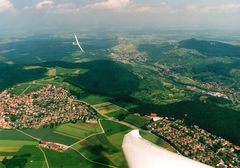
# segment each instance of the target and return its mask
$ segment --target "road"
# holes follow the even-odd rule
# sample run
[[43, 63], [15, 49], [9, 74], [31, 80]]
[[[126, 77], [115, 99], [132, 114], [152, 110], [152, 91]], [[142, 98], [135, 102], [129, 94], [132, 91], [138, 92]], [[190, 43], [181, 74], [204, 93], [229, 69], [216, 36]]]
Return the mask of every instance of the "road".
[[39, 148], [43, 154], [46, 164], [47, 168], [50, 168], [49, 165], [46, 155], [42, 148], [39, 146]]

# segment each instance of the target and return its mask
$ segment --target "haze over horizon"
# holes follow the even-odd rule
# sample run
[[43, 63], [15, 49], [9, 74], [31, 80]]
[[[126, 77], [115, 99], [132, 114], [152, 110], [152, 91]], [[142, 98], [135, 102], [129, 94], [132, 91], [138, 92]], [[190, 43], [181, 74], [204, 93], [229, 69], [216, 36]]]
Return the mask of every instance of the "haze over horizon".
[[237, 0], [204, 0], [200, 1], [188, 0], [159, 0], [161, 1], [153, 0], [20, 0], [0, 0], [0, 26], [2, 30], [36, 30], [57, 29], [68, 30], [70, 29], [75, 30], [78, 28], [96, 28], [100, 27], [119, 28], [133, 27], [136, 28], [163, 28], [186, 29], [211, 29], [234, 30], [238, 30], [240, 23], [239, 19], [240, 13], [240, 2]]

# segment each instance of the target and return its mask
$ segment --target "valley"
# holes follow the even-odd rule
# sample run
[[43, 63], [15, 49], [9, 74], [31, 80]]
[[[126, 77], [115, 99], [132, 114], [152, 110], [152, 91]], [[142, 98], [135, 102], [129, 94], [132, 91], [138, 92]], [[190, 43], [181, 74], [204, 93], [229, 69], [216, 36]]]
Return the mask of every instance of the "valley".
[[[71, 37], [44, 38], [32, 37], [0, 45], [0, 87], [1, 91], [0, 106], [0, 166], [20, 164], [26, 167], [72, 167], [74, 162], [76, 167], [128, 167], [121, 148], [123, 136], [133, 129], [138, 128], [144, 138], [162, 147], [213, 166], [230, 165], [227, 153], [230, 151], [234, 152], [235, 164], [238, 164], [240, 139], [239, 133], [240, 108], [239, 104], [240, 98], [239, 78], [238, 74], [240, 57], [237, 52], [231, 53], [217, 52], [217, 47], [237, 48], [231, 45], [194, 39], [187, 41], [174, 41], [156, 36], [118, 35], [106, 39], [89, 37], [83, 40], [82, 45], [86, 52], [81, 54], [70, 43]], [[220, 160], [208, 161], [201, 157], [209, 154], [205, 143], [200, 144], [202, 153], [187, 153], [185, 144], [180, 143], [168, 138], [169, 134], [166, 130], [159, 134], [156, 124], [161, 122], [168, 123], [174, 133], [177, 122], [184, 130], [181, 135], [187, 136], [186, 130], [195, 133], [195, 131], [206, 132], [207, 137], [213, 137], [220, 140], [213, 147], [222, 152], [225, 151], [226, 157], [216, 156]], [[201, 50], [205, 45], [214, 47], [208, 55], [207, 50]], [[197, 42], [194, 47], [185, 45], [192, 41]], [[189, 136], [189, 142], [195, 142], [195, 137]], [[37, 45], [30, 49], [28, 45], [33, 42]], [[159, 124], [163, 130], [169, 126]], [[223, 142], [227, 142], [229, 146], [225, 147]]]

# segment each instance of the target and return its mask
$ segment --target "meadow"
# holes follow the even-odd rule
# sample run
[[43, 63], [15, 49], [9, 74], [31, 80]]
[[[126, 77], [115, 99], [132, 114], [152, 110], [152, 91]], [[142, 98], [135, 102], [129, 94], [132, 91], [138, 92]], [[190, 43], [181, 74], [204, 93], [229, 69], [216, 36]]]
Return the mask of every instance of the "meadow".
[[122, 167], [126, 167], [126, 162], [123, 155], [121, 147], [122, 140], [124, 135], [131, 130], [130, 128], [121, 124], [117, 123], [113, 121], [105, 120], [101, 120], [101, 124], [105, 132], [105, 134], [96, 135], [88, 138], [86, 140], [82, 141], [79, 143], [74, 145], [73, 148], [77, 150], [90, 159], [90, 158], [95, 161], [105, 164], [113, 165], [115, 166]]
[[138, 116], [134, 114], [131, 114], [127, 115], [124, 119], [124, 121], [136, 126], [140, 128], [144, 126], [150, 122], [151, 121], [147, 118], [140, 116]]
[[113, 112], [120, 110], [121, 110], [121, 107], [118, 106], [109, 102], [104, 102], [106, 103], [97, 104], [93, 106], [100, 114], [106, 115]]
[[54, 131], [54, 133], [55, 133], [69, 137], [77, 139], [82, 139], [92, 134], [101, 132], [101, 130], [98, 124], [94, 124], [82, 123], [74, 124], [68, 123], [70, 124], [64, 124], [57, 127]]

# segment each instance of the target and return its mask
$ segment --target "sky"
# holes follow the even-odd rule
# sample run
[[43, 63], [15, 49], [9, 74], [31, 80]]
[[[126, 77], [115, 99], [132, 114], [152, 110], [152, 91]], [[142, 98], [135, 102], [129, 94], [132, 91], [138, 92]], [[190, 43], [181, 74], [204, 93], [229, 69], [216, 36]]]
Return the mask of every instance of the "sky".
[[172, 28], [179, 29], [183, 28], [216, 29], [233, 29], [238, 30], [240, 27], [240, 0], [157, 0], [0, 0], [0, 30], [23, 30], [28, 29], [30, 30], [63, 29], [92, 28], [108, 27], [111, 28], [125, 28], [129, 27], [134, 28]]

